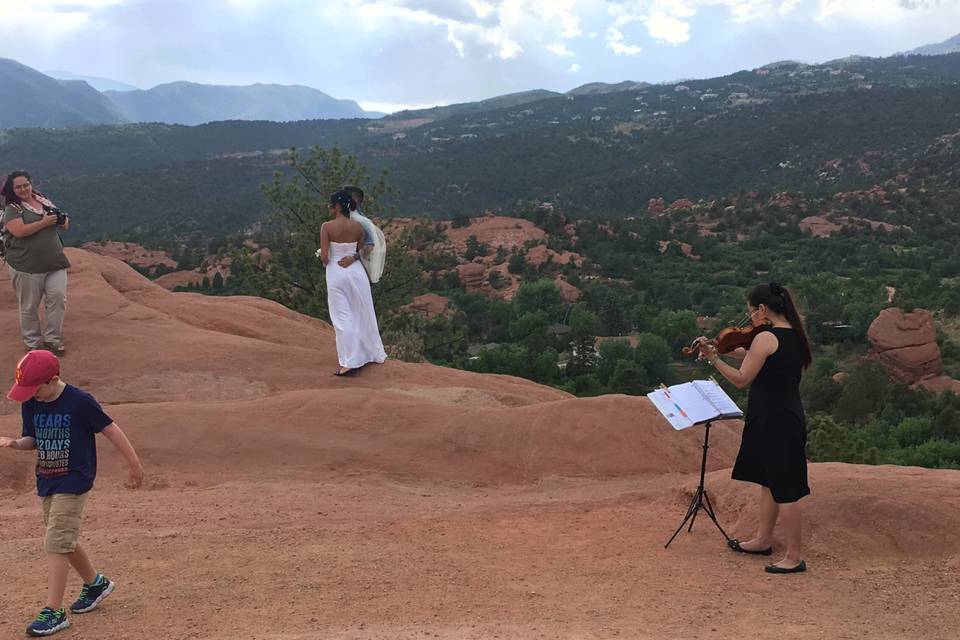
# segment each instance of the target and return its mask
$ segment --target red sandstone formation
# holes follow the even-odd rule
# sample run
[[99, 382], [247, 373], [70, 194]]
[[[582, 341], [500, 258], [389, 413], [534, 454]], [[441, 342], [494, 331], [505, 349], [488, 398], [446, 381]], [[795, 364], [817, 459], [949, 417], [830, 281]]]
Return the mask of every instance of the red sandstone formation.
[[809, 231], [814, 237], [826, 237], [841, 229], [842, 225], [832, 222], [821, 216], [809, 216], [800, 220], [798, 225], [801, 231]]
[[97, 254], [116, 258], [126, 263], [147, 268], [163, 265], [168, 268], [176, 268], [177, 263], [166, 251], [149, 250], [136, 243], [108, 241], [104, 243], [89, 242], [82, 245], [83, 249]]
[[[768, 577], [761, 569], [766, 560], [732, 553], [705, 517], [664, 551], [662, 546], [682, 517], [699, 478], [702, 428], [674, 432], [641, 395], [580, 398], [512, 376], [475, 374], [446, 367], [388, 361], [345, 379], [331, 375], [336, 362], [333, 330], [326, 324], [258, 298], [168, 292], [116, 260], [69, 248], [71, 297], [63, 378], [90, 390], [129, 436], [146, 466], [145, 486], [135, 494], [123, 488], [125, 462], [101, 438], [97, 486], [87, 506], [81, 535], [122, 587], [91, 616], [77, 617], [66, 637], [167, 638], [459, 638], [711, 638], [818, 638], [947, 638], [960, 625], [956, 581], [960, 560], [960, 475], [956, 471], [827, 463], [810, 464], [812, 498], [804, 501], [804, 557], [812, 571], [804, 576]], [[42, 525], [32, 480], [34, 456], [4, 448], [0, 453], [0, 555], [6, 586], [0, 638], [21, 637], [43, 594]], [[720, 521], [730, 536], [751, 536], [756, 526], [756, 487], [729, 479], [739, 440], [739, 422], [721, 422], [712, 426], [706, 484]], [[17, 305], [5, 271], [0, 271], [0, 313], [7, 327], [17, 325]], [[17, 333], [8, 333], [0, 343], [7, 385], [23, 349]], [[19, 405], [1, 402], [0, 435], [17, 436], [21, 430]], [[787, 592], [801, 613], [769, 604]], [[922, 615], [904, 615], [908, 602], [922, 603]], [[778, 529], [773, 540], [778, 559], [784, 544]], [[74, 594], [80, 583], [73, 575], [67, 588]]]
[[580, 299], [581, 292], [578, 288], [569, 283], [561, 277], [557, 277], [554, 281], [559, 289], [562, 300], [566, 303], [571, 304], [575, 303]]
[[936, 342], [936, 333], [932, 314], [928, 311], [919, 309], [907, 314], [898, 308], [888, 308], [881, 311], [877, 318], [872, 322], [868, 330], [868, 338], [871, 344], [871, 354], [886, 368], [892, 379], [903, 384], [912, 384], [923, 379], [938, 376], [942, 373], [942, 365], [939, 347]]
[[447, 313], [449, 306], [449, 301], [446, 297], [433, 293], [428, 293], [416, 297], [404, 307], [413, 312], [421, 315], [429, 319]]
[[486, 270], [482, 264], [474, 263], [467, 263], [456, 266], [456, 269], [461, 282], [464, 286], [466, 291], [470, 293], [478, 291], [483, 287], [486, 282]]
[[667, 213], [673, 213], [679, 211], [691, 209], [694, 206], [692, 201], [686, 198], [681, 198], [671, 203], [667, 209]]
[[524, 219], [501, 216], [489, 215], [473, 218], [468, 226], [464, 227], [454, 228], [448, 222], [448, 227], [445, 232], [451, 241], [452, 247], [457, 254], [462, 255], [465, 251], [467, 238], [474, 235], [479, 242], [487, 245], [493, 253], [501, 245], [509, 252], [513, 247], [523, 247], [525, 242], [532, 241], [543, 241], [546, 237], [546, 233], [532, 222]]
[[659, 243], [659, 247], [660, 253], [664, 253], [671, 244], [679, 246], [684, 255], [694, 260], [699, 260], [701, 257], [693, 253], [693, 247], [688, 243], [681, 242], [674, 240], [673, 241], [661, 240]]
[[574, 252], [565, 251], [557, 252], [548, 248], [546, 245], [540, 244], [529, 249], [526, 255], [526, 261], [534, 266], [538, 266], [546, 262], [550, 259], [556, 264], [563, 265], [571, 263], [575, 265], [579, 266], [583, 259], [582, 256]]
[[900, 229], [912, 231], [909, 226], [899, 226], [884, 222], [863, 218], [844, 216], [838, 217], [835, 222], [823, 216], [809, 216], [800, 220], [798, 225], [801, 231], [808, 231], [816, 237], [825, 237], [845, 227], [868, 227], [872, 230], [881, 229], [888, 232]]

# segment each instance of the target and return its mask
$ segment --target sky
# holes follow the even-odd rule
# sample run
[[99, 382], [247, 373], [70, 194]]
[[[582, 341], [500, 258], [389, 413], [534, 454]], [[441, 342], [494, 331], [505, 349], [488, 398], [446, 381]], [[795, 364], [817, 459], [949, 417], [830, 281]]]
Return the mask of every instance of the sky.
[[59, 70], [111, 79], [144, 88], [178, 80], [233, 85], [260, 83], [297, 84], [317, 88], [333, 96], [357, 100], [364, 108], [382, 111], [472, 101], [513, 92], [540, 88], [563, 92], [589, 82], [647, 81], [654, 82], [713, 77], [786, 59], [815, 63], [855, 54], [883, 56], [942, 41], [960, 33], [960, 0], [0, 0], [0, 57], [11, 58], [39, 70]]

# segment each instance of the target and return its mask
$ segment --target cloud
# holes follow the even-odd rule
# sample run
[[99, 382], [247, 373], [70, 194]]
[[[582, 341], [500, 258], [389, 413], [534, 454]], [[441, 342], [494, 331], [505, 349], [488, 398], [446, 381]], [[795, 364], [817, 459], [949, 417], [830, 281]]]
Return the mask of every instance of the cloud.
[[[322, 0], [0, 0], [0, 54], [39, 69], [59, 69], [112, 78], [145, 87], [176, 80], [229, 84], [269, 82], [315, 86], [335, 96], [384, 103], [383, 108], [469, 100], [538, 87], [560, 89], [578, 74], [590, 80], [615, 82], [625, 79], [656, 81], [722, 74], [788, 57], [812, 61], [858, 53], [883, 55], [943, 40], [955, 34], [960, 23], [960, 0]], [[23, 23], [42, 25], [42, 35], [21, 28]]]
[[65, 37], [68, 33], [78, 31], [88, 24], [97, 11], [116, 5], [121, 4], [122, 0], [73, 0], [67, 3], [60, 0], [35, 0], [30, 2], [4, 2], [0, 7], [0, 36], [20, 30], [24, 24], [41, 25], [41, 31], [32, 31], [33, 40], [38, 47], [51, 47], [50, 40]]
[[914, 19], [917, 14], [948, 15], [952, 12], [954, 18], [960, 15], [960, 3], [952, 0], [818, 0], [815, 20], [822, 21], [841, 19], [868, 24], [883, 23], [889, 24]]
[[800, 4], [803, 0], [783, 0], [777, 12], [782, 16], [790, 15]]
[[448, 103], [422, 103], [418, 104], [410, 103], [397, 103], [369, 101], [359, 101], [358, 103], [365, 111], [373, 111], [385, 113], [394, 113], [399, 111], [424, 109], [439, 106], [444, 106]]
[[642, 51], [642, 47], [625, 43], [625, 35], [615, 26], [612, 26], [607, 29], [606, 40], [607, 46], [617, 55], [637, 55]]
[[678, 44], [686, 42], [690, 39], [690, 24], [671, 15], [658, 11], [648, 16], [644, 21], [650, 35], [654, 39], [672, 44]]
[[558, 56], [565, 57], [571, 57], [575, 54], [570, 50], [567, 47], [564, 43], [554, 43], [545, 47], [546, 50]]

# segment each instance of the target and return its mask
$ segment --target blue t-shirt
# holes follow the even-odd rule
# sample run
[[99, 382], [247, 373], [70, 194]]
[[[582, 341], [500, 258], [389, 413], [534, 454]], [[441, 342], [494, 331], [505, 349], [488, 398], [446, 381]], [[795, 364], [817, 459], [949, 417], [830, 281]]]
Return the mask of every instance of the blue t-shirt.
[[92, 395], [78, 388], [68, 384], [58, 398], [51, 402], [40, 402], [33, 398], [22, 404], [23, 436], [36, 438], [37, 460], [36, 471], [38, 496], [46, 496], [57, 494], [84, 494], [93, 487], [97, 468], [95, 435], [113, 422]]

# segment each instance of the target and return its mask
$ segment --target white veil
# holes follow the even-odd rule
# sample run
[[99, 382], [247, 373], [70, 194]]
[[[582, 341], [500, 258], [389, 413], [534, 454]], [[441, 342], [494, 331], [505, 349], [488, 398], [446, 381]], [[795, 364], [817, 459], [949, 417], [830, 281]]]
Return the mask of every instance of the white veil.
[[384, 234], [370, 219], [365, 216], [358, 210], [355, 210], [350, 213], [350, 217], [361, 224], [365, 230], [374, 240], [374, 244], [369, 253], [361, 252], [361, 261], [367, 272], [370, 279], [371, 283], [377, 283], [381, 277], [384, 269], [387, 248]]

